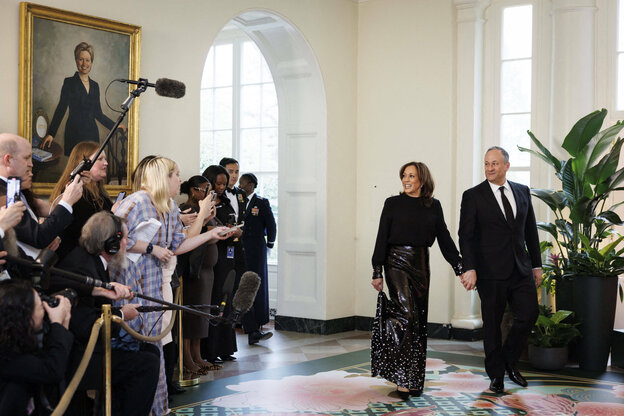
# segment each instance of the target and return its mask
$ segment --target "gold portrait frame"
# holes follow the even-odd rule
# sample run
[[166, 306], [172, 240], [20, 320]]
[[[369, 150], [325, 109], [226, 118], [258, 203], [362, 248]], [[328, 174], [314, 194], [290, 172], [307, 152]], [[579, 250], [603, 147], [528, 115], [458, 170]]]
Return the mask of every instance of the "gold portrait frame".
[[[77, 67], [77, 61], [71, 62], [77, 38], [94, 45], [93, 68], [100, 68], [96, 86], [100, 94], [101, 109], [106, 118], [114, 122], [118, 120], [121, 101], [108, 100], [108, 88], [113, 85], [113, 96], [126, 98], [131, 90], [130, 85], [110, 82], [118, 78], [137, 80], [140, 73], [141, 26], [133, 25], [30, 3], [21, 2], [20, 9], [19, 82], [18, 134], [30, 141], [43, 139], [39, 137], [41, 130], [50, 127], [43, 124], [44, 120], [51, 120], [60, 106], [60, 92], [63, 79], [68, 80], [70, 66]], [[108, 178], [105, 187], [112, 196], [122, 191], [131, 192], [131, 175], [138, 162], [138, 131], [139, 99], [137, 99], [122, 122], [127, 128], [127, 134], [118, 139], [122, 144], [115, 150], [117, 169], [116, 179]], [[34, 166], [33, 191], [40, 195], [50, 195], [55, 185], [54, 175], [67, 165], [67, 154], [56, 153], [53, 163], [48, 163], [47, 154], [39, 160], [33, 159]], [[100, 144], [109, 132], [109, 128], [96, 123]], [[68, 113], [72, 112], [71, 107], [66, 107], [61, 123], [67, 124]], [[61, 152], [68, 152], [70, 147], [63, 141], [63, 145], [56, 143]], [[54, 141], [60, 140], [60, 127]], [[89, 69], [90, 82], [95, 81], [91, 78], [93, 71]], [[34, 116], [40, 122], [35, 123]], [[61, 73], [60, 65], [65, 72]]]

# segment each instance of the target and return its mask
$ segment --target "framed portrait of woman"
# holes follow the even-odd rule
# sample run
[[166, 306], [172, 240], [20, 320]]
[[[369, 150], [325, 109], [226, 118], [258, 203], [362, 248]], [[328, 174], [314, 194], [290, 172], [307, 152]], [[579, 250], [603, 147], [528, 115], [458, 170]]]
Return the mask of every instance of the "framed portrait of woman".
[[[71, 159], [73, 164], [78, 152], [71, 152], [77, 144], [84, 141], [103, 143], [121, 116], [121, 105], [135, 87], [117, 80], [138, 80], [139, 74], [141, 27], [26, 2], [20, 4], [19, 134], [31, 141], [33, 150], [33, 191], [43, 196], [50, 193]], [[131, 190], [130, 176], [138, 161], [138, 101], [136, 101], [117, 127], [103, 152], [108, 162], [107, 176], [104, 180], [106, 188], [111, 194]]]

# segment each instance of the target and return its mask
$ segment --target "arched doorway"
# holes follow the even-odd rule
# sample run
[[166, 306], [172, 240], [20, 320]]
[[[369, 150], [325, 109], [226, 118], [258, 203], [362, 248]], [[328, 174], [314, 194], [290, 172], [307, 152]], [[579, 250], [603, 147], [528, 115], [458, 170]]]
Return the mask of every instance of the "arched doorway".
[[232, 19], [223, 29], [234, 25], [254, 41], [262, 53], [273, 78], [279, 109], [278, 142], [278, 199], [279, 203], [278, 238], [278, 254], [277, 283], [269, 282], [270, 287], [277, 286], [277, 317], [298, 317], [320, 319], [325, 318], [326, 210], [326, 108], [325, 93], [321, 73], [312, 49], [300, 32], [288, 21], [272, 12], [258, 10], [245, 12]]

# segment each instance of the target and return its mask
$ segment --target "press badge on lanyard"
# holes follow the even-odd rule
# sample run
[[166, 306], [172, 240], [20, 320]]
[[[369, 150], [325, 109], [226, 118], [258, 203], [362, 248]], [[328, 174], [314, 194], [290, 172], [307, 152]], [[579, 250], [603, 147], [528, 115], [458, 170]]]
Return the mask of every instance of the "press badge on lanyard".
[[234, 246], [227, 246], [227, 258], [230, 259], [234, 259]]

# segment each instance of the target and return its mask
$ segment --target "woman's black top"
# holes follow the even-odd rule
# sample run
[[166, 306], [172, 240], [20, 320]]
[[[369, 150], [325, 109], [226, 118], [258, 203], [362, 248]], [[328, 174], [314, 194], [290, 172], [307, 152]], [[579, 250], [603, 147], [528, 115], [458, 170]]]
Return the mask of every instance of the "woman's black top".
[[83, 226], [92, 215], [103, 210], [110, 212], [113, 205], [110, 199], [105, 195], [101, 195], [102, 207], [100, 208], [97, 202], [85, 191], [82, 196], [73, 206], [73, 220], [71, 224], [60, 233], [61, 243], [57, 251], [57, 255], [62, 259], [78, 245]]
[[432, 199], [430, 206], [425, 205], [424, 198], [419, 197], [415, 198], [402, 194], [386, 199], [382, 212], [374, 252], [372, 258], [372, 267], [385, 265], [388, 246], [399, 245], [417, 247], [431, 247], [436, 238], [441, 251], [447, 262], [456, 269], [461, 261], [460, 255], [452, 239], [445, 223], [441, 203], [436, 199]]

